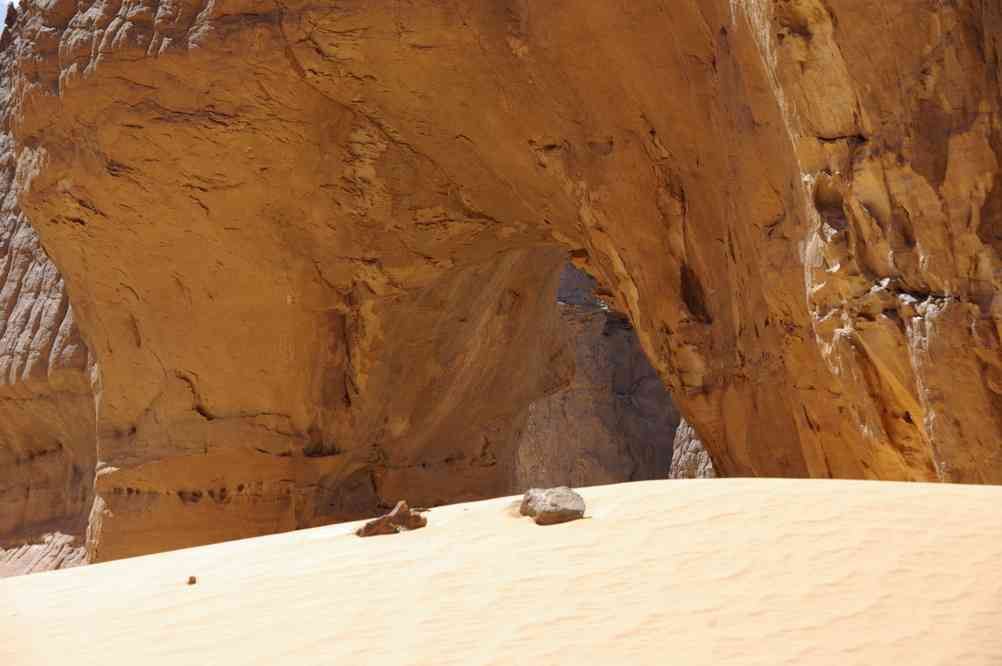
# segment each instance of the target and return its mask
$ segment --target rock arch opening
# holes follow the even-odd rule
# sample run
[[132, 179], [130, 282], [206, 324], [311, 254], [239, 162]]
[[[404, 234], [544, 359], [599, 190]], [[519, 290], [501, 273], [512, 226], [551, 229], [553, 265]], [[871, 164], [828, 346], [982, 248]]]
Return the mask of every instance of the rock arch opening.
[[562, 485], [579, 486], [669, 477], [671, 465], [673, 441], [680, 417], [658, 374], [649, 363], [626, 316], [611, 310], [595, 293], [597, 285], [592, 278], [569, 263], [563, 268], [557, 292], [557, 307], [567, 343], [573, 356], [574, 368], [564, 387], [529, 404], [517, 439], [515, 488]]

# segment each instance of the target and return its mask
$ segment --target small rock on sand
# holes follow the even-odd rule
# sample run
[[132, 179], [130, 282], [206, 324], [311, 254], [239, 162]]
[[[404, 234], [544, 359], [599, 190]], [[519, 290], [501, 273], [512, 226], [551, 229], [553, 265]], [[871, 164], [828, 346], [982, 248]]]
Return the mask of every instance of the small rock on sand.
[[391, 512], [370, 521], [356, 531], [357, 536], [364, 537], [393, 534], [426, 527], [427, 519], [419, 513], [412, 511], [406, 501], [400, 500]]
[[524, 495], [520, 509], [522, 515], [533, 517], [537, 525], [551, 525], [570, 521], [582, 518], [585, 511], [585, 502], [579, 494], [567, 487], [563, 486], [547, 489], [530, 489]]

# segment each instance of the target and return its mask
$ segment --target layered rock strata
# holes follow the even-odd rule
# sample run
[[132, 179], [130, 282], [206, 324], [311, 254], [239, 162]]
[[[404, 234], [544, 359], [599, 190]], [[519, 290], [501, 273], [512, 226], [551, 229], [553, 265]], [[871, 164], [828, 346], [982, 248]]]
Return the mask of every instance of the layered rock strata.
[[79, 566], [86, 563], [86, 549], [79, 534], [74, 535], [55, 532], [41, 535], [32, 535], [27, 543], [0, 549], [0, 578]]

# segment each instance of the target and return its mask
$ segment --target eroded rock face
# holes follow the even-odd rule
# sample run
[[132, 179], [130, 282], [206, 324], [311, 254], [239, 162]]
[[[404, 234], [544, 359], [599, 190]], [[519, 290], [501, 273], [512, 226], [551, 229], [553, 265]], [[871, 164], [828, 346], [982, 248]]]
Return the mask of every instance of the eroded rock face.
[[614, 308], [629, 315], [644, 351], [703, 440], [719, 475], [821, 476], [985, 482], [1002, 482], [998, 279], [1001, 226], [999, 49], [1002, 11], [996, 3], [833, 0], [694, 0], [628, 3], [419, 1], [406, 4], [246, 0], [51, 0], [27, 3], [5, 43], [15, 196], [64, 278], [77, 324], [94, 357], [96, 500], [90, 523], [90, 557], [104, 559], [325, 522], [404, 495], [422, 505], [510, 491], [515, 474], [517, 414], [568, 383], [571, 362], [551, 300], [567, 252], [600, 282]]
[[[837, 2], [831, 14], [820, 1], [782, 3], [766, 25], [764, 14], [753, 18], [760, 40], [769, 45], [772, 86], [785, 92], [784, 121], [794, 142], [810, 205], [803, 257], [808, 309], [816, 343], [838, 384], [835, 390], [817, 385], [864, 437], [847, 448], [856, 450], [860, 476], [999, 483], [1002, 479], [999, 386], [999, 248], [994, 231], [1001, 223], [999, 58], [1002, 8], [971, 3], [920, 7], [908, 2], [867, 7], [855, 2]], [[803, 406], [805, 425], [821, 434], [828, 430], [828, 418], [819, 418], [821, 398]], [[822, 462], [831, 468], [832, 458], [827, 447]]]
[[715, 478], [716, 474], [710, 456], [694, 428], [683, 419], [675, 432], [669, 478], [676, 479]]
[[[94, 430], [94, 402], [90, 382], [90, 357], [76, 326], [62, 277], [43, 251], [36, 234], [17, 204], [16, 152], [8, 124], [0, 129], [0, 575], [73, 565], [81, 561], [84, 534], [92, 500], [95, 463]], [[0, 106], [9, 120], [15, 101], [8, 86], [0, 86]], [[10, 55], [0, 62], [0, 77], [9, 82], [12, 76]]]
[[[0, 293], [0, 466], [4, 471], [0, 481], [0, 535], [31, 531], [37, 526], [77, 519], [89, 499], [94, 467], [93, 426], [93, 398], [85, 375], [88, 353], [78, 336], [60, 276], [41, 250], [34, 232], [21, 215], [7, 208], [7, 216], [0, 228], [0, 274], [4, 279]], [[6, 174], [13, 174], [8, 160]], [[12, 204], [10, 195], [3, 200]]]
[[78, 566], [86, 563], [86, 548], [79, 534], [75, 535], [55, 533], [31, 537], [32, 543], [25, 543], [0, 550], [0, 578]]
[[667, 477], [672, 457], [672, 443], [679, 415], [659, 376], [649, 363], [631, 326], [623, 315], [609, 310], [592, 292], [597, 287], [591, 277], [569, 265], [562, 273], [557, 305], [565, 330], [564, 336], [573, 350], [574, 373], [567, 386], [530, 404], [526, 410], [518, 442], [516, 465], [516, 487], [587, 486]]

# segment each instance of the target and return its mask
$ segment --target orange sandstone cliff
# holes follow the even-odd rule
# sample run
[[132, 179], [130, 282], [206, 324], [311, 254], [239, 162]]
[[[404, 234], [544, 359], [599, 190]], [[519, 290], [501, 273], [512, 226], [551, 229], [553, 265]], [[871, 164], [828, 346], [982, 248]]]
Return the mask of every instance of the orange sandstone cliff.
[[[0, 181], [0, 549], [53, 533], [77, 539], [46, 557], [96, 561], [358, 517], [400, 497], [420, 505], [516, 492], [534, 476], [582, 482], [669, 474], [674, 409], [630, 358], [637, 343], [705, 448], [717, 474], [1002, 483], [1002, 358], [1000, 354], [1002, 217], [1001, 10], [999, 3], [847, 0], [509, 1], [26, 0], [2, 37], [3, 130]], [[617, 348], [611, 366], [634, 368], [626, 395], [614, 379], [592, 392], [578, 344], [590, 325], [555, 302], [567, 257], [597, 280], [601, 297], [634, 327], [638, 341]], [[644, 427], [581, 427], [587, 434], [559, 441], [566, 428], [538, 420], [625, 413], [605, 398], [560, 412], [560, 400], [605, 392], [630, 396]], [[591, 454], [592, 443], [625, 451], [617, 461]], [[639, 452], [626, 442], [665, 442]]]

